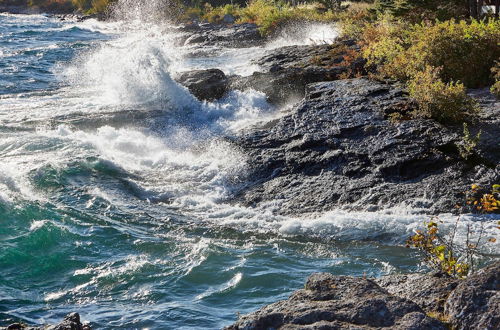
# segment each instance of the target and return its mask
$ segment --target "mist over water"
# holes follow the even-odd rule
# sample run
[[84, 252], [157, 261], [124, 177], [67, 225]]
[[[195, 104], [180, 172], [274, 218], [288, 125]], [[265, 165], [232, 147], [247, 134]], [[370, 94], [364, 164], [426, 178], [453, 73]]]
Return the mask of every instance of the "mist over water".
[[[279, 198], [259, 208], [248, 208], [230, 202], [231, 193], [252, 179], [247, 176], [250, 165], [243, 152], [225, 139], [255, 124], [281, 116], [281, 112], [266, 102], [266, 96], [256, 91], [232, 92], [217, 102], [200, 102], [172, 78], [184, 69], [221, 67], [226, 73], [252, 74], [251, 61], [269, 49], [288, 44], [320, 43], [337, 37], [333, 26], [314, 26], [299, 35], [287, 32], [265, 46], [246, 49], [215, 49], [209, 56], [190, 58], [191, 48], [175, 46], [175, 35], [157, 13], [174, 10], [162, 1], [120, 1], [113, 9], [113, 21], [64, 22], [42, 15], [0, 15], [0, 270], [0, 326], [16, 320], [38, 324], [55, 322], [70, 311], [78, 311], [97, 328], [116, 329], [154, 328], [167, 329], [219, 328], [235, 320], [237, 312], [245, 313], [285, 297], [302, 286], [306, 277], [316, 271], [328, 271], [336, 274], [377, 276], [385, 273], [413, 271], [421, 267], [412, 251], [405, 249], [403, 240], [427, 218], [405, 208], [375, 213], [333, 211], [304, 218], [275, 216], [280, 206]], [[464, 216], [459, 227], [459, 238], [463, 239], [468, 224], [479, 230], [481, 223], [474, 216]], [[443, 214], [444, 228], [453, 228], [456, 218]], [[490, 218], [484, 229], [487, 234], [495, 231], [495, 219]], [[498, 253], [499, 244], [492, 244], [487, 252]]]

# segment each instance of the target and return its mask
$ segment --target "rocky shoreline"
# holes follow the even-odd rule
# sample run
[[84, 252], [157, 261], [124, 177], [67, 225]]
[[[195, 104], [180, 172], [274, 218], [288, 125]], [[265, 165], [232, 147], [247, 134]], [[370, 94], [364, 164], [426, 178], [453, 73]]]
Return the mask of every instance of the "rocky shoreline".
[[359, 278], [321, 273], [311, 275], [307, 281], [304, 289], [296, 291], [286, 300], [269, 305], [249, 315], [241, 316], [237, 322], [225, 329], [229, 330], [274, 329], [411, 329], [455, 329], [459, 330], [472, 329], [498, 329], [500, 325], [500, 262], [496, 262], [463, 280], [452, 279], [443, 274], [423, 275], [391, 275], [376, 279]]
[[[235, 193], [234, 200], [249, 206], [256, 206], [271, 200], [280, 200], [280, 214], [301, 214], [325, 211], [337, 208], [372, 211], [394, 207], [409, 207], [429, 213], [447, 213], [464, 200], [464, 193], [474, 183], [488, 187], [500, 181], [500, 169], [499, 146], [492, 141], [478, 146], [474, 154], [466, 159], [461, 155], [458, 148], [462, 140], [461, 127], [446, 127], [430, 119], [391, 121], [391, 113], [409, 111], [413, 105], [403, 90], [398, 87], [362, 78], [311, 84], [307, 86], [306, 97], [279, 119], [262, 127], [253, 129], [237, 137], [233, 140], [248, 156], [253, 167], [250, 175], [254, 180]], [[493, 126], [480, 121], [475, 124], [475, 132], [481, 127], [484, 136], [498, 136], [498, 118]], [[483, 111], [492, 111], [485, 117], [494, 118], [500, 103], [496, 102], [494, 107]]]
[[[201, 100], [214, 100], [222, 97], [230, 90], [251, 88], [266, 93], [271, 103], [281, 106], [293, 100], [301, 100], [290, 107], [284, 107], [280, 117], [260, 127], [254, 127], [228, 140], [245, 153], [252, 167], [246, 182], [235, 189], [229, 201], [251, 207], [258, 207], [273, 200], [280, 206], [274, 213], [299, 216], [341, 208], [352, 210], [374, 211], [394, 207], [407, 207], [427, 213], [444, 213], [452, 211], [464, 198], [463, 194], [472, 183], [487, 186], [500, 182], [500, 102], [485, 91], [473, 91], [484, 111], [470, 126], [473, 135], [481, 130], [483, 138], [471, 156], [466, 159], [460, 154], [459, 146], [462, 142], [461, 126], [445, 126], [431, 119], [391, 120], [391, 113], [409, 113], [415, 105], [399, 85], [371, 80], [365, 77], [344, 79], [354, 72], [360, 73], [361, 61], [345, 64], [342, 57], [350, 50], [356, 50], [356, 44], [350, 40], [343, 40], [331, 45], [292, 46], [275, 49], [256, 61], [261, 70], [247, 77], [227, 75], [218, 68], [181, 73], [176, 79]], [[304, 289], [296, 292], [287, 300], [267, 306], [254, 313], [242, 317], [226, 329], [448, 329], [500, 329], [500, 283], [499, 279], [500, 263], [496, 262], [463, 281], [452, 279], [442, 274], [426, 275], [393, 275], [374, 280], [326, 274], [313, 274], [308, 280]], [[253, 24], [218, 26], [201, 24], [183, 27], [184, 36], [179, 42], [185, 45], [247, 47], [261, 45], [264, 41]], [[17, 323], [1, 329], [20, 329], [89, 330], [89, 326], [81, 324], [79, 314], [74, 313], [67, 316], [61, 324], [47, 327], [30, 327]]]
[[[224, 329], [229, 330], [292, 329], [300, 330], [313, 329], [321, 330], [340, 329], [365, 329], [424, 330], [433, 329], [438, 330], [455, 329], [460, 330], [483, 329], [492, 330], [500, 328], [500, 262], [497, 261], [475, 273], [464, 280], [459, 280], [442, 273], [397, 275], [389, 275], [374, 279], [332, 275], [328, 273], [316, 273], [309, 277], [304, 288], [295, 292], [286, 300], [274, 303], [247, 315], [242, 316], [233, 324]], [[29, 326], [18, 322], [5, 327], [0, 327], [0, 330], [91, 330], [91, 325], [81, 323], [79, 313], [72, 313], [67, 315], [60, 324], [48, 326]]]
[[[339, 79], [349, 73], [358, 72], [363, 63], [356, 62], [347, 68], [341, 59], [349, 49], [357, 50], [354, 41], [344, 40], [332, 45], [292, 46], [275, 49], [256, 61], [261, 70], [247, 77], [226, 76], [220, 69], [200, 70], [186, 73], [178, 80], [201, 100], [212, 100], [214, 95], [221, 97], [229, 90], [252, 88], [266, 93], [270, 102], [280, 105], [295, 99], [300, 101], [291, 107], [285, 108], [281, 117], [260, 127], [254, 127], [230, 140], [248, 156], [252, 169], [247, 182], [233, 193], [232, 201], [252, 207], [271, 202], [279, 202], [278, 214], [297, 215], [328, 211], [337, 208], [372, 211], [396, 207], [408, 207], [423, 213], [448, 213], [464, 200], [464, 193], [474, 183], [487, 187], [500, 181], [500, 147], [497, 140], [500, 135], [500, 101], [486, 90], [469, 91], [482, 107], [482, 113], [468, 123], [473, 135], [480, 131], [482, 138], [471, 156], [463, 157], [459, 148], [463, 140], [462, 126], [441, 124], [431, 119], [407, 119], [396, 121], [390, 118], [393, 113], [408, 114], [416, 106], [399, 85], [362, 78]], [[462, 281], [451, 278], [444, 274], [391, 275], [376, 280], [314, 273], [308, 280], [304, 290], [296, 291], [289, 299], [265, 307], [254, 313], [242, 317], [226, 329], [450, 329], [498, 329], [500, 325], [499, 261]]]
[[[297, 216], [340, 208], [373, 211], [395, 207], [408, 207], [423, 213], [449, 213], [464, 200], [464, 192], [474, 183], [487, 187], [500, 181], [500, 102], [486, 90], [477, 90], [469, 92], [481, 105], [482, 113], [468, 124], [473, 135], [480, 131], [482, 138], [471, 156], [463, 157], [459, 148], [463, 140], [463, 127], [458, 125], [443, 125], [431, 119], [406, 119], [397, 121], [390, 118], [393, 113], [407, 114], [416, 107], [400, 85], [361, 78], [341, 79], [354, 72], [361, 73], [362, 62], [344, 63], [343, 56], [350, 50], [357, 50], [354, 41], [344, 40], [331, 45], [289, 46], [272, 50], [255, 62], [261, 69], [248, 77], [228, 76], [218, 68], [186, 72], [177, 80], [201, 100], [211, 100], [222, 97], [230, 90], [251, 88], [266, 93], [270, 102], [279, 106], [294, 100], [301, 100], [291, 107], [284, 107], [282, 116], [259, 127], [254, 127], [229, 140], [248, 156], [252, 169], [245, 184], [235, 190], [231, 201], [254, 208], [271, 201], [280, 203], [275, 213]], [[430, 274], [389, 275], [376, 280], [314, 273], [308, 280], [304, 289], [293, 293], [289, 299], [265, 307], [241, 318], [227, 329], [450, 329], [498, 329], [500, 325], [500, 263], [496, 262], [462, 281], [440, 273]], [[190, 36], [188, 40], [206, 43], [206, 39]], [[212, 43], [228, 41], [213, 39]]]
[[[464, 200], [464, 193], [474, 183], [487, 187], [500, 182], [500, 148], [498, 142], [500, 131], [500, 102], [486, 90], [470, 91], [482, 106], [482, 115], [470, 119], [471, 134], [481, 131], [481, 139], [473, 154], [466, 157], [460, 154], [460, 146], [463, 142], [463, 127], [459, 125], [443, 125], [431, 119], [408, 119], [397, 121], [390, 119], [395, 112], [405, 117], [416, 106], [399, 85], [362, 78], [341, 79], [355, 72], [360, 73], [363, 63], [359, 60], [349, 64], [343, 61], [344, 55], [351, 50], [357, 50], [356, 44], [350, 40], [341, 40], [331, 45], [289, 46], [268, 51], [263, 57], [255, 61], [260, 70], [247, 77], [229, 76], [219, 69], [199, 70], [181, 73], [177, 80], [201, 100], [212, 100], [223, 97], [229, 90], [250, 88], [266, 93], [269, 101], [280, 107], [298, 100], [292, 107], [284, 107], [281, 117], [261, 127], [255, 127], [230, 140], [249, 157], [249, 163], [253, 164], [246, 183], [234, 191], [231, 201], [253, 207], [271, 201], [280, 201], [279, 214], [300, 215], [341, 208], [370, 211], [396, 207], [408, 207], [424, 213], [449, 213]], [[240, 28], [251, 34], [255, 27], [248, 26], [226, 30], [225, 38], [230, 38], [233, 30], [238, 35], [244, 35]], [[226, 45], [227, 39], [216, 38], [210, 42]], [[191, 27], [191, 39], [196, 28]], [[206, 26], [201, 34], [206, 35]]]

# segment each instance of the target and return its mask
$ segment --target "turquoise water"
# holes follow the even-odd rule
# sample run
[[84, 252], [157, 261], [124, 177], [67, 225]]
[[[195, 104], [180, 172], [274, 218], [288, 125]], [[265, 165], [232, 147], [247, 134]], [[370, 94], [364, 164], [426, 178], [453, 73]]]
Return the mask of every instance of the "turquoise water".
[[[250, 166], [243, 153], [223, 139], [255, 123], [279, 116], [280, 112], [265, 102], [265, 96], [254, 91], [234, 92], [217, 103], [200, 103], [170, 78], [181, 70], [218, 64], [237, 73], [250, 67], [249, 60], [265, 50], [261, 48], [242, 50], [212, 50], [213, 56], [191, 58], [187, 55], [194, 51], [174, 44], [177, 36], [161, 25], [131, 21], [110, 23], [61, 21], [41, 15], [27, 16], [0, 14], [0, 327], [19, 320], [35, 324], [57, 322], [68, 312], [77, 311], [97, 329], [215, 329], [232, 323], [239, 313], [246, 313], [287, 296], [302, 286], [307, 276], [316, 271], [327, 271], [336, 274], [378, 276], [389, 273], [414, 271], [421, 268], [414, 252], [404, 247], [405, 238], [427, 218], [404, 208], [377, 213], [350, 213], [338, 210], [301, 218], [276, 216], [280, 200], [255, 210], [228, 202], [232, 191], [251, 179], [246, 175]], [[478, 227], [478, 219], [467, 216], [463, 222]], [[495, 220], [486, 221], [486, 231], [494, 230]], [[455, 217], [443, 215], [444, 222], [452, 226]]]

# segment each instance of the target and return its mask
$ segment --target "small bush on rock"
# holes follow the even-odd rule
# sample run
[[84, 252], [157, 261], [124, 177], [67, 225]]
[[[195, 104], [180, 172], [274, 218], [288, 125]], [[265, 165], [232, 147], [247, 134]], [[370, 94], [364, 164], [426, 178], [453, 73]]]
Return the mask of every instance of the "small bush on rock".
[[367, 24], [364, 28], [361, 38], [361, 43], [363, 46], [363, 55], [367, 60], [367, 64], [377, 68], [384, 75], [391, 76], [391, 72], [386, 72], [386, 67], [393, 63], [397, 57], [407, 49], [410, 45], [410, 40], [411, 26], [405, 23], [398, 21], [393, 21], [384, 18], [372, 23]]
[[408, 87], [410, 95], [419, 105], [418, 109], [412, 113], [413, 117], [420, 118], [433, 118], [441, 122], [457, 122], [462, 121], [467, 117], [478, 111], [478, 107], [476, 102], [466, 94], [466, 89], [463, 84], [456, 82], [444, 83], [439, 76], [439, 70], [428, 66], [424, 71], [416, 73], [413, 79], [409, 82]]
[[482, 133], [483, 132], [479, 131], [476, 136], [472, 136], [468, 128], [468, 127], [467, 123], [463, 123], [463, 134], [462, 140], [457, 146], [461, 156], [463, 158], [466, 160], [474, 154], [474, 150], [478, 144]]
[[440, 234], [437, 221], [438, 221], [437, 217], [434, 221], [427, 222], [425, 230], [417, 230], [415, 235], [411, 236], [407, 242], [407, 246], [419, 249], [424, 255], [425, 262], [432, 268], [446, 273], [454, 277], [463, 278], [467, 276], [471, 268], [470, 265], [470, 260], [460, 261], [461, 257], [457, 256], [456, 248], [453, 248], [453, 238], [449, 241], [442, 237]]
[[311, 5], [293, 6], [283, 1], [270, 0], [253, 0], [248, 3], [247, 6], [242, 8], [238, 13], [239, 18], [237, 23], [254, 23], [260, 26], [260, 31], [263, 35], [267, 35], [271, 33], [281, 26], [288, 22], [299, 21], [318, 21], [322, 22], [327, 21], [333, 21], [336, 17], [335, 13], [331, 10], [324, 12], [320, 12], [315, 6]]
[[[475, 271], [475, 264], [480, 255], [480, 248], [483, 244], [496, 243], [496, 238], [485, 239], [483, 225], [478, 232], [473, 232], [469, 224], [467, 227], [465, 242], [461, 244], [455, 242], [460, 216], [457, 220], [453, 229], [447, 236], [440, 233], [439, 225], [442, 221], [437, 217], [435, 217], [425, 224], [425, 229], [416, 231], [414, 235], [407, 240], [407, 247], [417, 248], [423, 255], [425, 263], [435, 270], [440, 271], [457, 278], [465, 278], [471, 273]], [[491, 192], [480, 193], [481, 189], [478, 185], [474, 184], [471, 188], [470, 196], [467, 201], [467, 205], [471, 205], [478, 211], [482, 213], [491, 213], [498, 212], [500, 205], [500, 185], [493, 185]]]
[[492, 186], [491, 190], [481, 188], [479, 185], [473, 184], [470, 191], [468, 192], [468, 196], [466, 204], [473, 208], [469, 211], [484, 213], [499, 213], [500, 209], [500, 185], [496, 184]]

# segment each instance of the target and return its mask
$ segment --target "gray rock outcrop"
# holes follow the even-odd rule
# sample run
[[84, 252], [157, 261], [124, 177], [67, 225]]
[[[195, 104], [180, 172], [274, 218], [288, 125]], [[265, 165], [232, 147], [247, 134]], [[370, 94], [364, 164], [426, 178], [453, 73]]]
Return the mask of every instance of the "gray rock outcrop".
[[376, 284], [373, 280], [320, 273], [311, 275], [308, 279], [304, 290], [295, 291], [289, 299], [265, 307], [254, 313], [242, 317], [233, 325], [228, 327], [227, 330], [274, 329], [437, 329], [445, 329], [444, 325], [440, 322], [427, 316], [423, 310], [415, 303], [407, 299], [393, 296]]
[[303, 214], [327, 211], [339, 207], [370, 211], [403, 205], [433, 213], [450, 212], [456, 204], [464, 200], [463, 192], [469, 189], [471, 182], [486, 186], [500, 182], [500, 166], [498, 161], [482, 161], [481, 157], [474, 157], [474, 161], [467, 161], [460, 155], [457, 146], [461, 139], [461, 129], [450, 129], [432, 120], [407, 120], [396, 123], [389, 119], [391, 113], [411, 111], [413, 106], [402, 89], [363, 78], [316, 83], [308, 85], [306, 98], [290, 110], [287, 114], [263, 127], [250, 130], [235, 138], [234, 142], [246, 152], [252, 165], [249, 177], [252, 181], [234, 193], [234, 201], [249, 206], [255, 206], [268, 201], [279, 201], [280, 207], [279, 214]]
[[435, 273], [430, 275], [425, 274], [394, 275], [381, 277], [375, 281], [391, 294], [411, 300], [417, 303], [422, 309], [428, 313], [435, 313], [444, 314], [444, 306], [447, 299], [451, 292], [457, 287], [460, 282], [459, 280], [442, 273]]

